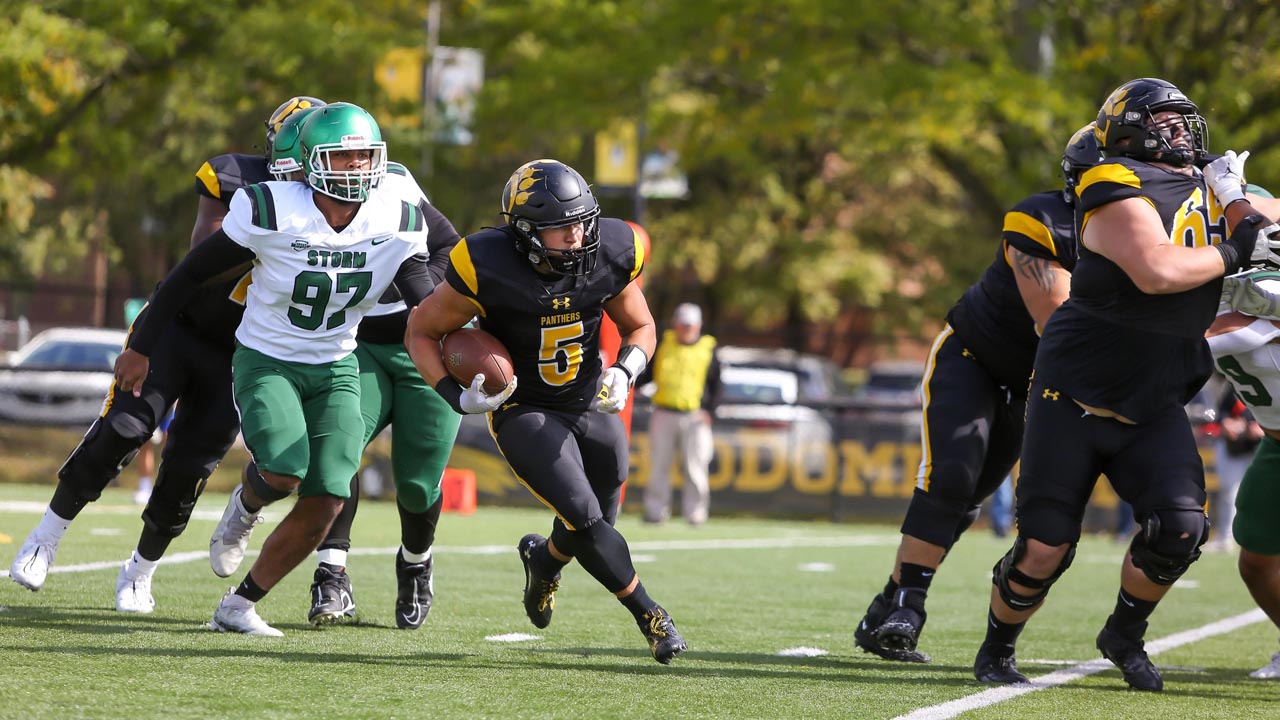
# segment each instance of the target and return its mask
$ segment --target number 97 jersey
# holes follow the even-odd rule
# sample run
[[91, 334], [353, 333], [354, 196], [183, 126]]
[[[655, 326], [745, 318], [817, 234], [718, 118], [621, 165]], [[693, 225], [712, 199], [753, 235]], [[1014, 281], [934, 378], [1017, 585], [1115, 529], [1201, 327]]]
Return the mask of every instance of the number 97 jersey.
[[480, 328], [499, 338], [510, 353], [519, 385], [510, 402], [571, 412], [588, 410], [598, 390], [601, 371], [599, 331], [605, 303], [618, 294], [643, 271], [644, 246], [630, 225], [615, 218], [601, 218], [599, 255], [594, 271], [583, 277], [542, 276], [535, 272], [528, 258], [517, 249], [516, 235], [508, 228], [491, 228], [465, 238], [452, 249], [445, 281], [475, 304]]

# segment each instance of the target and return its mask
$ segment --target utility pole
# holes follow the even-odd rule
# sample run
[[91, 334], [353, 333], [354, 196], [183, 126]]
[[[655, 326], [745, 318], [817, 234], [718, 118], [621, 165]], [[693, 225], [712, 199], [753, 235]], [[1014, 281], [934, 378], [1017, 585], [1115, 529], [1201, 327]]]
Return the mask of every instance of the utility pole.
[[432, 65], [439, 43], [439, 32], [441, 21], [441, 0], [431, 0], [428, 7], [427, 17], [425, 22], [426, 50], [422, 71], [422, 117], [421, 122], [422, 140], [420, 176], [430, 197], [433, 178], [434, 148], [434, 136], [436, 121], [434, 104], [436, 79], [431, 71]]

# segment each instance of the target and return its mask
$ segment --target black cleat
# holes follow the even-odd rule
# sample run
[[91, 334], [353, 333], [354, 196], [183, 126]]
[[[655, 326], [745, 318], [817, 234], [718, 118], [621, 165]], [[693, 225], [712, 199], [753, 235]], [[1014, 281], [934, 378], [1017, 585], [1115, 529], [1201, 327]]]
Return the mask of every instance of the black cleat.
[[523, 602], [526, 613], [534, 626], [541, 629], [549, 625], [555, 604], [554, 593], [558, 590], [560, 577], [558, 572], [552, 577], [546, 577], [540, 574], [533, 559], [533, 551], [540, 544], [547, 542], [546, 538], [536, 533], [532, 533], [523, 537], [517, 546], [518, 553], [524, 568], [526, 578], [523, 596]]
[[433, 557], [428, 557], [424, 563], [406, 563], [397, 551], [396, 563], [397, 593], [395, 607], [395, 618], [397, 626], [401, 629], [417, 629], [422, 625], [431, 609], [434, 595], [433, 576]]
[[353, 617], [355, 608], [350, 580], [344, 568], [337, 568], [322, 562], [315, 572], [311, 589], [312, 604], [308, 616], [309, 622], [315, 626], [334, 624], [340, 622], [345, 618]]
[[905, 652], [915, 652], [927, 615], [925, 608], [926, 591], [916, 588], [900, 588], [895, 594], [891, 602], [890, 611], [874, 632], [875, 637], [881, 646], [890, 651]]
[[1132, 639], [1105, 626], [1096, 638], [1096, 646], [1103, 656], [1120, 669], [1127, 684], [1132, 688], [1143, 691], [1160, 692], [1163, 688], [1162, 676], [1149, 659], [1141, 639]]
[[687, 645], [676, 628], [669, 614], [660, 606], [654, 606], [647, 611], [638, 622], [638, 626], [646, 638], [652, 655], [656, 661], [664, 665], [669, 664], [674, 657], [687, 649]]
[[982, 682], [1001, 684], [1013, 684], [1030, 682], [1027, 677], [1018, 671], [1013, 646], [992, 646], [984, 643], [979, 650], [974, 662], [974, 674], [976, 679]]
[[865, 615], [854, 632], [855, 645], [865, 651], [891, 661], [918, 663], [928, 663], [932, 661], [929, 655], [913, 650], [892, 649], [883, 645], [877, 637], [881, 622], [887, 617], [892, 609], [891, 601], [882, 594], [877, 594], [873, 599]]

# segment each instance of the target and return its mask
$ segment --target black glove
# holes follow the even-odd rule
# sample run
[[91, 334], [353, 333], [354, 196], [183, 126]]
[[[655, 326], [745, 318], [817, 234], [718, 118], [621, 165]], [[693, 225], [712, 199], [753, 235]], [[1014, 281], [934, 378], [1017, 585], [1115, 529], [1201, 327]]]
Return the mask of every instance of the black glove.
[[1271, 222], [1261, 214], [1254, 213], [1240, 220], [1227, 240], [1214, 246], [1221, 254], [1224, 262], [1225, 270], [1224, 275], [1231, 275], [1250, 265], [1260, 230]]

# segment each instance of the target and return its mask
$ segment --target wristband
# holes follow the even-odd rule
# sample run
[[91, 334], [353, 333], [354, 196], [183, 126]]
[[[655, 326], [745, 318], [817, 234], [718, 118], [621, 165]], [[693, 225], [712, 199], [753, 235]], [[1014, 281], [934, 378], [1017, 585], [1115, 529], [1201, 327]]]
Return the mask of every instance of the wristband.
[[462, 409], [460, 399], [464, 388], [451, 377], [446, 375], [434, 386], [434, 390], [446, 401], [457, 414], [462, 415], [467, 413]]
[[638, 345], [626, 345], [619, 350], [617, 361], [611, 366], [621, 369], [627, 376], [630, 383], [634, 383], [647, 367], [648, 359], [645, 353]]

